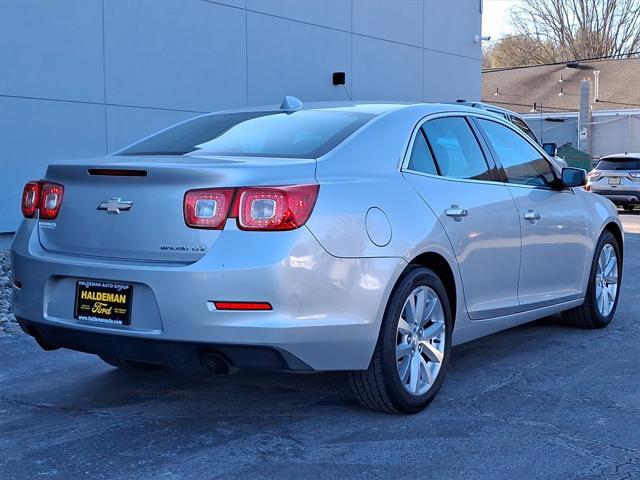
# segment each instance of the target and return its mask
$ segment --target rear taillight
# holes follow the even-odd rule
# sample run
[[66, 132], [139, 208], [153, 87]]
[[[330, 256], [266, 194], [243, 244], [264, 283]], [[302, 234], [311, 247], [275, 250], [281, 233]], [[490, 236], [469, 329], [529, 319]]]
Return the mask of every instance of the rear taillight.
[[304, 186], [264, 187], [239, 189], [237, 199], [237, 205], [238, 227], [243, 230], [292, 230], [300, 227], [306, 223], [312, 211], [316, 201], [319, 187], [318, 185], [302, 185]]
[[33, 218], [39, 206], [40, 200], [41, 182], [35, 181], [30, 181], [24, 186], [21, 205], [23, 216], [26, 218]]
[[55, 219], [58, 215], [63, 198], [64, 188], [62, 185], [44, 182], [42, 184], [40, 196], [40, 218], [43, 219], [50, 220]]
[[632, 172], [633, 173], [629, 173], [629, 177], [633, 180], [636, 181], [640, 181], [640, 173]]
[[37, 210], [41, 219], [51, 220], [56, 218], [59, 212], [62, 201], [64, 191], [64, 187], [61, 185], [44, 181], [29, 181], [24, 188], [22, 198], [22, 212], [25, 218], [33, 218]]
[[235, 189], [202, 189], [189, 191], [185, 194], [184, 201], [184, 215], [185, 223], [190, 227], [194, 228], [217, 229], [222, 229], [228, 216]]
[[186, 193], [184, 199], [184, 218], [187, 225], [194, 228], [223, 229], [227, 218], [237, 218], [238, 229], [245, 230], [280, 231], [296, 229], [304, 225], [311, 214], [316, 201], [320, 185], [298, 185], [296, 186], [264, 187], [248, 187], [233, 189], [213, 189], [191, 190]]
[[598, 179], [601, 175], [601, 173], [597, 171], [592, 171], [588, 173], [588, 177], [590, 180], [594, 180]]

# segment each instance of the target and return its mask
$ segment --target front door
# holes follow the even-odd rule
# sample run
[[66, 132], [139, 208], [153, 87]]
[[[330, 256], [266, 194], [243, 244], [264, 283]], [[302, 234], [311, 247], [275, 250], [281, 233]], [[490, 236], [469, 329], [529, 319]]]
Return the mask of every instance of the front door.
[[502, 165], [506, 181], [517, 206], [522, 232], [522, 257], [518, 293], [522, 309], [528, 309], [578, 298], [581, 294], [582, 279], [588, 252], [587, 238], [587, 224], [584, 211], [578, 199], [571, 189], [557, 189], [557, 174], [544, 154], [520, 133], [511, 127], [488, 119], [477, 119], [478, 124], [484, 133], [494, 154]]
[[464, 117], [442, 117], [427, 121], [415, 136], [408, 165], [404, 172], [405, 178], [417, 191], [438, 217], [450, 240], [459, 265], [467, 310], [472, 319], [483, 319], [512, 313], [518, 309], [517, 289], [521, 247], [520, 228], [517, 209], [508, 188], [502, 183], [492, 182], [493, 178], [484, 155], [468, 122]]

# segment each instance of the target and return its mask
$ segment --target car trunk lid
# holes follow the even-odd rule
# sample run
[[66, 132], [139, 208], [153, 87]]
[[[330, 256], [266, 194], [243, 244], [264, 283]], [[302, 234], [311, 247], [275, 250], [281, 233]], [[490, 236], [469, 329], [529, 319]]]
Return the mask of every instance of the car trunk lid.
[[46, 180], [64, 185], [64, 196], [58, 217], [52, 221], [39, 220], [39, 236], [41, 245], [49, 251], [98, 257], [153, 261], [195, 262], [214, 246], [222, 231], [190, 228], [184, 223], [183, 202], [185, 192], [192, 189], [268, 185], [283, 185], [315, 183], [315, 159], [293, 159], [221, 157], [217, 158], [169, 156], [124, 157], [107, 157], [95, 160], [63, 163], [48, 166]]

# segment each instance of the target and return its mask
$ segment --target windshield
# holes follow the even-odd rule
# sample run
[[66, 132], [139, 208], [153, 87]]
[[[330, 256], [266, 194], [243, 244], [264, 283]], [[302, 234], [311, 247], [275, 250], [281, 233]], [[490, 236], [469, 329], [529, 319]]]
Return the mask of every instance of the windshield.
[[611, 158], [599, 161], [597, 165], [596, 169], [601, 170], [640, 170], [640, 159], [624, 158]]
[[120, 155], [203, 155], [302, 158], [317, 158], [327, 153], [375, 116], [369, 113], [332, 110], [302, 110], [291, 113], [285, 113], [281, 111], [249, 112], [213, 114], [200, 117], [181, 123], [138, 142], [116, 153]]

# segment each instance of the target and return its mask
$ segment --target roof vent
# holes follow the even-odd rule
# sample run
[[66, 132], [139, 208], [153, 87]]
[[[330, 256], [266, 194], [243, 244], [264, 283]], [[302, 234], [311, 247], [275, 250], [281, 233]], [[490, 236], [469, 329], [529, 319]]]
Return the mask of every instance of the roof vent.
[[293, 111], [301, 109], [303, 105], [302, 101], [297, 98], [293, 96], [285, 96], [280, 106], [280, 109], [286, 111]]

